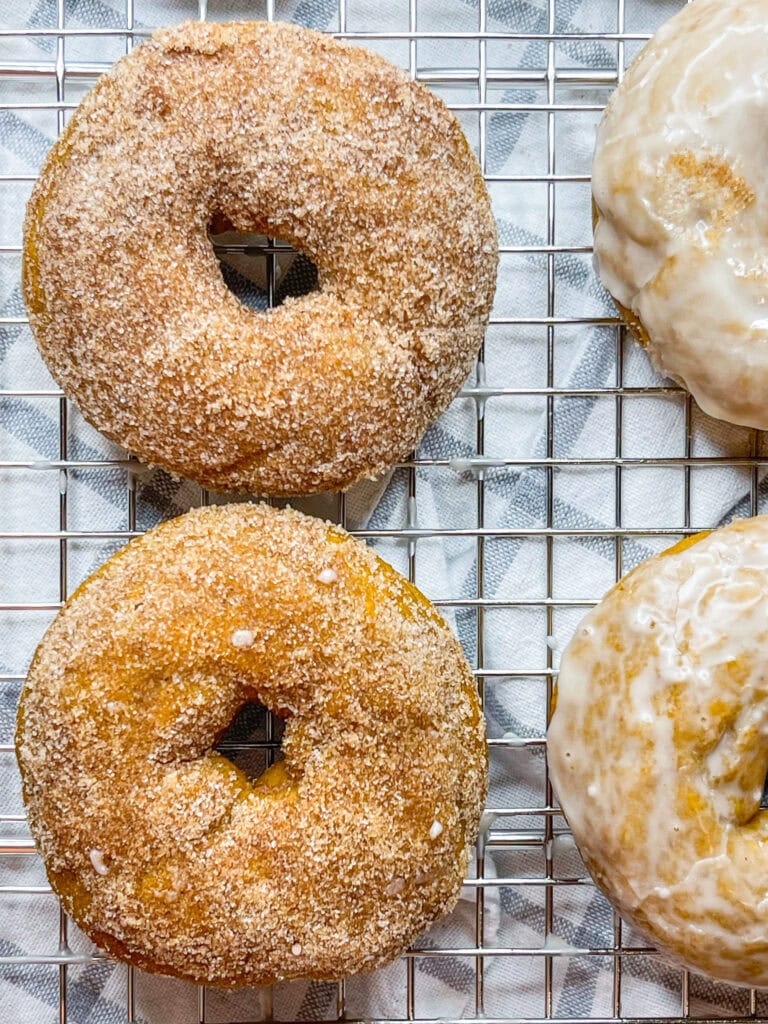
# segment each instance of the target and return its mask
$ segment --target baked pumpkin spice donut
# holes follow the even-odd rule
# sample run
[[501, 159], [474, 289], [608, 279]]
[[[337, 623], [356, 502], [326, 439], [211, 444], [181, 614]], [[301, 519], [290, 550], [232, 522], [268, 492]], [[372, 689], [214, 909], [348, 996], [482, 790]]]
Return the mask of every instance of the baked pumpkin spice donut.
[[634, 62], [610, 100], [598, 130], [592, 174], [596, 220], [593, 246], [599, 273], [623, 317], [659, 371], [687, 388], [705, 413], [739, 425], [768, 429], [768, 279], [766, 275], [766, 215], [768, 196], [762, 140], [768, 102], [766, 79], [767, 0], [693, 0], [662, 26]]
[[[98, 946], [132, 965], [218, 986], [252, 985], [300, 977], [334, 979], [389, 962], [456, 902], [483, 809], [487, 775], [485, 726], [474, 679], [455, 636], [422, 594], [365, 546], [338, 528], [292, 511], [246, 504], [194, 510], [131, 542], [75, 591], [38, 647], [19, 706], [17, 749], [30, 826], [61, 905]], [[260, 702], [285, 719], [282, 760], [253, 780], [212, 747], [247, 701]]]
[[[407, 454], [465, 381], [484, 333], [494, 294], [498, 258], [496, 226], [481, 170], [454, 116], [435, 95], [381, 56], [288, 23], [189, 23], [158, 32], [119, 61], [83, 100], [49, 156], [29, 202], [24, 233], [23, 284], [34, 336], [54, 378], [94, 426], [148, 462], [216, 489], [288, 496], [347, 487], [360, 478], [377, 475]], [[207, 232], [212, 222], [289, 242], [317, 263], [319, 290], [266, 312], [245, 308], [225, 285]]]
[[761, 807], [768, 763], [768, 674], [765, 669], [768, 640], [768, 517], [762, 516], [691, 538], [630, 572], [585, 618], [562, 657], [547, 742], [550, 778], [586, 866], [618, 911], [668, 955], [689, 968], [735, 984], [768, 987], [768, 811]]

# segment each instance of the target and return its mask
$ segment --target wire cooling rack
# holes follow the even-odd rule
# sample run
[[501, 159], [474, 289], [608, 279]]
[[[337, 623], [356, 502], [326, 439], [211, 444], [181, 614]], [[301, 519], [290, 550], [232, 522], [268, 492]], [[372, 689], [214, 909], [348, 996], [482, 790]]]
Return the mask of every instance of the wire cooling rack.
[[[32, 129], [53, 137], [97, 76], [159, 23], [191, 18], [296, 18], [387, 53], [443, 96], [459, 117], [483, 167], [497, 208], [525, 208], [527, 229], [502, 235], [500, 288], [485, 351], [456, 406], [470, 416], [470, 445], [439, 452], [424, 446], [395, 471], [403, 511], [399, 522], [374, 517], [355, 532], [378, 545], [459, 624], [485, 701], [504, 691], [508, 703], [535, 691], [543, 710], [551, 695], [559, 647], [579, 617], [633, 561], [712, 520], [696, 503], [702, 473], [725, 473], [722, 486], [737, 484], [736, 514], [756, 513], [760, 507], [763, 453], [757, 433], [731, 432], [714, 451], [701, 445], [701, 417], [689, 399], [667, 383], [628, 368], [639, 356], [609, 306], [596, 311], [570, 299], [590, 273], [589, 156], [560, 144], [559, 128], [566, 123], [588, 135], [624, 68], [654, 28], [682, 5], [682, 0], [644, 3], [623, 0], [466, 0], [444, 10], [438, 0], [402, 0], [379, 6], [348, 0], [285, 3], [244, 0], [216, 3], [68, 0], [6, 2], [0, 11], [0, 132], [20, 132], [16, 157], [0, 147], [0, 254], [3, 270], [0, 486], [1, 615], [4, 625], [0, 689], [7, 713], [0, 754], [13, 772], [12, 711], [35, 640], [85, 572], [157, 518], [156, 507], [178, 511], [212, 497], [148, 473], [119, 451], [98, 449], [76, 410], [14, 351], [35, 351], [18, 295], [21, 212], [41, 155]], [[499, 797], [493, 786], [480, 844], [463, 894], [461, 927], [434, 930], [378, 979], [305, 989], [299, 1005], [281, 990], [254, 992], [235, 1005], [218, 994], [106, 964], [58, 910], [38, 866], [14, 782], [0, 793], [0, 1021], [210, 1021], [264, 1019], [487, 1019], [511, 1021], [767, 1018], [762, 995], [704, 982], [665, 965], [608, 911], [572, 851], [547, 779], [543, 712], [539, 727], [490, 731], [491, 768], [514, 777], [520, 756], [541, 767], [539, 801]], [[673, 405], [682, 431], [676, 446], [626, 450], [627, 409], [648, 400]], [[490, 578], [490, 550], [507, 542], [527, 544], [542, 554], [533, 587], [501, 596]], [[542, 515], [527, 522], [503, 519], [488, 490], [494, 475], [514, 471], [538, 482]], [[559, 514], [559, 485], [582, 474], [613, 505], [609, 525], [577, 524]], [[556, 581], [562, 545], [584, 543], [611, 550], [609, 578], [576, 578], [564, 597]], [[255, 769], [274, 756], [280, 740], [268, 716], [235, 728], [223, 748]], [[559, 374], [559, 353], [586, 335], [598, 336], [611, 361], [608, 376], [575, 380]], [[435, 542], [456, 546], [473, 564], [472, 587], [436, 591], [426, 566]], [[509, 435], [507, 448], [488, 433], [491, 409], [506, 403], [544, 419], [543, 442], [527, 444]], [[265, 304], [278, 301], [283, 254], [279, 241], [230, 243], [221, 254], [259, 255]], [[636, 478], [649, 471], [676, 475], [680, 499], [639, 516]], [[608, 409], [586, 448], [564, 454], [558, 441], [585, 402]], [[497, 124], [537, 142], [510, 166], [492, 160], [493, 133]], [[504, 660], [489, 654], [491, 632], [526, 629], [542, 633]], [[440, 508], [424, 511], [426, 492], [467, 508], [466, 518], [441, 519]], [[343, 494], [321, 504], [323, 512], [352, 527], [358, 522]], [[581, 230], [560, 232], [561, 203], [581, 210]], [[125, 503], [120, 519], [99, 520], [100, 500], [119, 500]], [[9, 435], [19, 415], [30, 427], [21, 446]], [[520, 266], [537, 283], [514, 294]], [[571, 920], [559, 906], [561, 899], [582, 907]], [[19, 937], [19, 920], [29, 919], [30, 943]]]

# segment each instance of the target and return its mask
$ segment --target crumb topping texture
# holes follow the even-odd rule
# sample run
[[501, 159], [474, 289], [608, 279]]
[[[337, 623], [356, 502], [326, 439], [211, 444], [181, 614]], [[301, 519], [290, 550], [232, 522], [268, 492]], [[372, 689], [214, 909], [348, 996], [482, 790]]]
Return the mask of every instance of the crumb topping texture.
[[[214, 488], [284, 495], [339, 488], [380, 472], [408, 453], [427, 425], [442, 412], [469, 372], [491, 310], [498, 261], [496, 228], [482, 174], [456, 119], [439, 99], [380, 56], [294, 25], [261, 23], [189, 24], [161, 31], [119, 61], [86, 97], [49, 156], [27, 209], [24, 251], [24, 292], [35, 336], [52, 374], [94, 426], [144, 459]], [[318, 266], [319, 290], [265, 313], [245, 308], [225, 286], [206, 230], [214, 218], [227, 220], [236, 230], [278, 236], [307, 254]]]
[[[130, 543], [79, 588], [49, 629], [34, 658], [19, 711], [17, 747], [30, 823], [51, 882], [65, 909], [101, 948], [137, 966], [218, 986], [250, 985], [297, 977], [334, 978], [385, 964], [456, 903], [484, 802], [487, 771], [485, 728], [474, 681], [458, 642], [425, 597], [364, 545], [322, 521], [259, 504], [197, 509]], [[246, 701], [258, 701], [286, 719], [282, 760], [253, 781], [212, 747]], [[332, 587], [317, 580], [329, 567], [337, 574]], [[247, 632], [249, 643], [232, 642]]]

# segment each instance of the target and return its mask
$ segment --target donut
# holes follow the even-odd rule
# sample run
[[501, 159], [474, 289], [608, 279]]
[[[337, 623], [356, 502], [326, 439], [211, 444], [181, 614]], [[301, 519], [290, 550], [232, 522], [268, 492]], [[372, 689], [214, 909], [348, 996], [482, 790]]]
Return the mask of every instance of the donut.
[[657, 369], [689, 390], [705, 414], [734, 423], [762, 429], [768, 427], [768, 337], [766, 255], [768, 240], [768, 188], [761, 142], [768, 104], [765, 49], [768, 42], [768, 2], [764, 0], [694, 0], [663, 26], [643, 50], [612, 97], [598, 130], [593, 169], [593, 193], [596, 215], [594, 248], [599, 274], [629, 326], [643, 344]]
[[[21, 697], [16, 740], [29, 822], [50, 881], [64, 908], [102, 950], [140, 968], [223, 987], [261, 984], [298, 977], [333, 979], [381, 965], [401, 953], [420, 932], [455, 905], [487, 791], [485, 728], [474, 680], [454, 635], [421, 592], [340, 528], [289, 510], [243, 504], [196, 509], [131, 542], [81, 585], [56, 618], [37, 650]], [[213, 747], [246, 702], [260, 702], [285, 720], [281, 761], [252, 779]]]
[[697, 536], [644, 563], [627, 576], [585, 618], [562, 657], [548, 737], [548, 760], [551, 780], [586, 866], [618, 911], [670, 957], [692, 969], [735, 984], [768, 986], [768, 812], [760, 807], [768, 762], [768, 673], [765, 668], [768, 645], [768, 518], [764, 515]]
[[[215, 489], [286, 495], [345, 488], [362, 477], [373, 477], [407, 455], [467, 377], [484, 333], [494, 293], [497, 262], [496, 226], [481, 172], [456, 119], [437, 97], [380, 56], [290, 24], [194, 22], [159, 31], [114, 66], [84, 99], [48, 157], [27, 208], [23, 250], [23, 292], [39, 348], [55, 380], [94, 426], [143, 460]], [[247, 308], [226, 288], [208, 236], [209, 225], [281, 238], [317, 264], [319, 289], [267, 312]]]

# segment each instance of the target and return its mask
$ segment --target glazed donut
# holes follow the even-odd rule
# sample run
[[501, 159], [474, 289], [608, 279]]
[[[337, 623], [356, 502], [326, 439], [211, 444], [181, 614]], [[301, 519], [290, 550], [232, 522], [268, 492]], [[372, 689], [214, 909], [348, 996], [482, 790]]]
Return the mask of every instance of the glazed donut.
[[765, 666], [768, 641], [768, 516], [736, 522], [713, 533], [699, 535], [646, 562], [625, 577], [583, 621], [562, 658], [548, 738], [549, 774], [586, 866], [617, 909], [669, 955], [690, 968], [730, 982], [753, 986], [768, 986], [768, 813], [760, 807], [768, 762], [768, 673]]
[[597, 214], [595, 253], [599, 274], [631, 328], [645, 345], [656, 369], [688, 388], [703, 411], [715, 417], [754, 428], [768, 428], [768, 318], [765, 307], [768, 294], [768, 187], [762, 141], [768, 103], [765, 50], [768, 43], [768, 2], [764, 0], [694, 0], [662, 27], [639, 56], [612, 97], [598, 131], [593, 171], [593, 193]]
[[[440, 100], [382, 57], [290, 24], [194, 22], [161, 31], [118, 62], [85, 98], [48, 158], [29, 204], [24, 230], [23, 288], [34, 334], [51, 373], [93, 425], [147, 461], [216, 489], [287, 495], [341, 488], [378, 473], [406, 455], [464, 382], [484, 333], [494, 293], [497, 262], [496, 228], [482, 174], [455, 118]], [[225, 285], [206, 230], [211, 223], [281, 238], [307, 254], [318, 266], [319, 290], [266, 313], [244, 307]]]
[[[399, 954], [424, 928], [455, 905], [477, 829], [487, 786], [485, 731], [474, 680], [455, 637], [421, 593], [363, 545], [333, 525], [266, 506], [232, 505], [194, 510], [131, 542], [82, 585], [55, 620], [36, 652], [18, 712], [17, 748], [29, 821], [52, 885], [66, 910], [100, 948], [138, 967], [219, 986], [253, 985], [297, 977], [336, 978], [382, 964]], [[258, 701], [286, 719], [282, 760], [253, 781], [213, 747], [244, 702]]]

